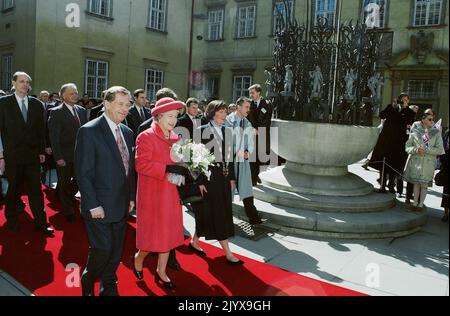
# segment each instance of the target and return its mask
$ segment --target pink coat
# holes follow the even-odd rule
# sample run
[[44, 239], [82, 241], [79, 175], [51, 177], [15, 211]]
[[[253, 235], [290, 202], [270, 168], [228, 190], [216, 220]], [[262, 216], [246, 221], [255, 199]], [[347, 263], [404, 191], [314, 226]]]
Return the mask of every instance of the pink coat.
[[171, 146], [179, 140], [178, 136], [172, 132], [169, 140], [165, 138], [161, 129], [157, 123], [153, 123], [151, 128], [139, 135], [137, 139], [136, 156], [135, 166], [138, 174], [137, 197], [137, 249], [149, 252], [167, 252], [183, 244], [184, 237], [182, 207], [180, 203], [178, 191], [176, 186], [168, 182], [166, 170], [166, 166], [174, 163], [170, 156]]

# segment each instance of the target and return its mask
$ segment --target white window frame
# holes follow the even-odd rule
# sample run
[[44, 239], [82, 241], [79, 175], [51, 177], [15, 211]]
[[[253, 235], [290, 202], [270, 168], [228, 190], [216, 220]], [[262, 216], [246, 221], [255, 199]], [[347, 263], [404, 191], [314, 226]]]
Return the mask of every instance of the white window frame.
[[[233, 78], [233, 98], [232, 102], [234, 102], [240, 97], [244, 96], [248, 97], [249, 93], [248, 89], [252, 86], [253, 82], [253, 76], [251, 75], [234, 75]], [[246, 84], [245, 80], [248, 80], [248, 83]], [[240, 87], [237, 86], [240, 85]]]
[[[444, 1], [442, 0], [414, 0], [413, 26], [423, 26], [440, 25], [441, 23]], [[417, 17], [418, 11], [419, 4], [420, 5], [425, 5], [425, 13], [424, 11], [425, 17], [425, 24], [419, 24], [418, 15]], [[439, 5], [439, 12], [438, 19], [437, 23], [429, 20], [433, 17], [431, 15], [430, 17], [431, 11], [431, 7], [432, 5], [437, 6], [435, 5]]]
[[2, 0], [2, 11], [4, 11], [14, 8], [14, 0]]
[[9, 92], [10, 91], [12, 87], [13, 67], [13, 56], [12, 54], [8, 54], [6, 55], [2, 55], [1, 58], [1, 89], [5, 91], [5, 92]]
[[[273, 4], [273, 13], [272, 11], [273, 19], [272, 31], [274, 35], [278, 31], [277, 26], [282, 23], [281, 22], [282, 17], [280, 17], [280, 13], [284, 16], [286, 8], [285, 9], [284, 1], [275, 1]], [[294, 16], [295, 12], [294, 11], [294, 0], [288, 0], [288, 4], [290, 11], [290, 16], [292, 21], [293, 21], [295, 17]], [[282, 7], [282, 12], [278, 9]]]
[[[211, 41], [219, 41], [223, 39], [224, 22], [224, 18], [225, 12], [224, 8], [216, 8], [208, 11], [208, 40]], [[215, 27], [216, 29], [217, 27], [217, 33], [216, 31]]]
[[[375, 19], [373, 27], [368, 27], [371, 28], [383, 28], [387, 27], [388, 7], [388, 1], [390, 0], [363, 0], [362, 2], [363, 6], [362, 11], [363, 9], [364, 20], [365, 22], [372, 10], [369, 10], [368, 6], [371, 4], [375, 4], [378, 5], [379, 9], [379, 19]], [[375, 15], [378, 12], [374, 12]], [[379, 23], [378, 25], [376, 24]]]
[[[328, 19], [328, 26], [333, 27], [335, 22], [336, 14], [336, 0], [315, 0], [314, 13], [314, 25], [317, 25], [318, 19], [319, 16], [324, 17]], [[320, 9], [319, 2], [324, 3], [324, 10]], [[333, 7], [331, 7], [331, 4], [333, 4]], [[330, 17], [332, 17], [332, 20], [330, 20]]]
[[256, 19], [257, 9], [256, 5], [250, 5], [246, 6], [238, 7], [237, 22], [237, 38], [250, 38], [255, 36]]
[[[436, 90], [436, 84], [434, 80], [417, 80], [413, 79], [415, 80], [409, 80], [408, 83], [408, 93], [411, 97], [411, 99], [418, 100], [425, 100], [434, 99], [437, 91]], [[418, 90], [411, 91], [413, 83], [415, 86], [414, 88], [418, 87]], [[431, 90], [427, 90], [425, 89], [429, 87], [433, 88]]]
[[149, 0], [149, 17], [148, 28], [154, 30], [162, 32], [166, 32], [167, 27], [167, 10], [168, 6], [167, 4], [167, 0]]
[[[109, 77], [109, 63], [108, 61], [92, 59], [88, 58], [85, 64], [85, 93], [89, 94], [89, 97], [93, 98], [100, 99], [103, 91], [107, 89], [108, 85]], [[105, 75], [99, 75], [99, 69], [100, 69], [99, 65], [105, 65]], [[89, 69], [90, 62], [95, 64], [94, 71], [95, 69], [95, 74], [89, 73], [90, 67]], [[89, 79], [94, 79], [94, 82], [92, 92], [89, 88]], [[100, 84], [100, 80], [104, 80], [104, 85]]]
[[88, 11], [93, 14], [106, 17], [111, 17], [112, 13], [112, 0], [89, 0], [89, 4]]
[[152, 101], [156, 101], [156, 93], [161, 89], [164, 87], [164, 81], [165, 77], [164, 75], [164, 71], [159, 69], [153, 68], [148, 68], [146, 69], [145, 70], [145, 86], [148, 100], [149, 99], [152, 103]]

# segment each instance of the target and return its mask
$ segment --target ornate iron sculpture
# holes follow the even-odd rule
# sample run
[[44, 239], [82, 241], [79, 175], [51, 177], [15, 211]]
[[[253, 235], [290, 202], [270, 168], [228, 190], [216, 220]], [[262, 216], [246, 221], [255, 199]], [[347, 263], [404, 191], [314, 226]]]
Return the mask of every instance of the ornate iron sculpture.
[[326, 18], [318, 18], [315, 25], [299, 25], [297, 21], [288, 16], [290, 10], [284, 10], [281, 29], [275, 34], [275, 40], [273, 57], [274, 65], [266, 85], [270, 83], [270, 92], [268, 96], [274, 104], [277, 118], [291, 120], [372, 126], [373, 107], [379, 103], [379, 95], [374, 95], [373, 83], [376, 72], [376, 64], [379, 52], [380, 36], [377, 32], [367, 28], [365, 24], [358, 21], [354, 26], [352, 22], [342, 23], [338, 27], [330, 26]]

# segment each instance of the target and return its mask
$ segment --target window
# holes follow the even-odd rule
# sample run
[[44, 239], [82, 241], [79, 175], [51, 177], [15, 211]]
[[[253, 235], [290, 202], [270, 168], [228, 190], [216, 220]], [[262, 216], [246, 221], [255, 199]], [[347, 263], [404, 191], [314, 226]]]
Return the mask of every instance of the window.
[[440, 24], [441, 14], [443, 4], [441, 0], [415, 0], [414, 17], [413, 26], [421, 26], [436, 25]]
[[112, 12], [111, 1], [112, 0], [90, 0], [89, 3], [89, 12], [95, 14], [107, 17], [110, 17]]
[[217, 9], [209, 11], [208, 16], [208, 39], [211, 41], [215, 41], [222, 40], [223, 38], [223, 30], [224, 14], [224, 10], [223, 8], [221, 9]]
[[166, 18], [167, 4], [167, 0], [150, 0], [149, 19], [149, 28], [152, 29], [163, 32], [167, 31], [166, 30]]
[[387, 5], [387, 0], [364, 0], [363, 3], [364, 20], [368, 28], [382, 28], [386, 27]]
[[335, 14], [336, 0], [316, 0], [315, 5], [315, 23], [316, 25], [320, 17], [321, 18], [325, 18], [329, 27], [333, 27], [334, 26]]
[[[286, 13], [285, 1], [277, 1], [274, 3], [273, 18], [273, 32], [274, 34], [282, 29], [284, 25], [284, 21]], [[294, 5], [293, 0], [288, 0], [289, 14], [291, 21], [295, 20], [294, 19], [294, 9], [293, 11]]]
[[219, 90], [220, 82], [220, 78], [216, 76], [217, 77], [211, 76], [207, 76], [206, 81], [207, 98], [213, 98], [211, 97], [218, 98], [219, 96]]
[[92, 98], [100, 99], [102, 96], [102, 92], [107, 89], [108, 84], [109, 66], [109, 62], [87, 59], [86, 62], [86, 68], [85, 89], [86, 93]]
[[5, 91], [6, 92], [10, 91], [12, 87], [11, 84], [12, 79], [13, 75], [13, 56], [11, 55], [3, 55], [1, 59], [1, 89]]
[[436, 95], [435, 86], [435, 84], [433, 80], [410, 80], [408, 83], [408, 94], [410, 95], [411, 99], [434, 99]]
[[249, 97], [249, 92], [248, 90], [252, 84], [252, 76], [234, 76], [233, 83], [233, 102], [234, 102], [240, 97], [244, 96]]
[[14, 0], [2, 0], [2, 8], [1, 6], [2, 11], [4, 11], [9, 10], [14, 8]]
[[256, 10], [256, 6], [249, 6], [245, 7], [240, 7], [238, 11], [237, 32], [237, 37], [240, 38], [254, 37], [255, 35]]
[[154, 69], [146, 69], [146, 80], [145, 85], [147, 93], [147, 96], [150, 101], [155, 101], [156, 99], [156, 94], [159, 90], [163, 88], [164, 80], [164, 75], [163, 71]]

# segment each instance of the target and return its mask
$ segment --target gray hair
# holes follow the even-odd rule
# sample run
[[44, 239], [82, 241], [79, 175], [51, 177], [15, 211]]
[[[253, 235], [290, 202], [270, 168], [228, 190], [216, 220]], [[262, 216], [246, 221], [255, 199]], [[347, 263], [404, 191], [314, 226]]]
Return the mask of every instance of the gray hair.
[[119, 86], [113, 86], [104, 92], [104, 101], [110, 102], [114, 102], [117, 94], [121, 94], [128, 95], [131, 100], [131, 95], [130, 91], [123, 87]]
[[67, 90], [71, 88], [77, 91], [78, 92], [77, 86], [73, 83], [68, 83], [66, 84], [65, 84], [61, 87], [59, 95], [62, 99], [63, 97], [63, 96]]
[[14, 73], [13, 77], [13, 81], [17, 81], [17, 80], [19, 76], [23, 76], [28, 77], [26, 78], [30, 81], [28, 82], [32, 82], [32, 78], [26, 73], [22, 71], [16, 71], [18, 72]]
[[40, 92], [40, 96], [46, 95], [50, 96], [50, 93], [48, 91], [44, 90]]

